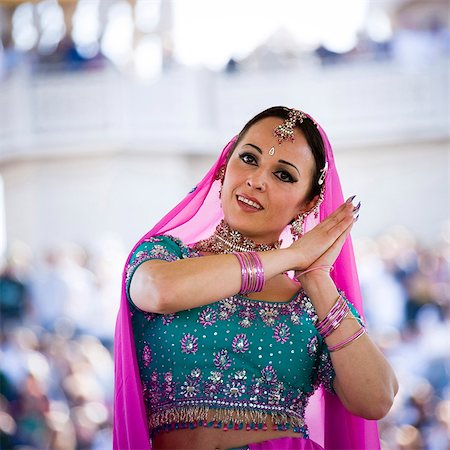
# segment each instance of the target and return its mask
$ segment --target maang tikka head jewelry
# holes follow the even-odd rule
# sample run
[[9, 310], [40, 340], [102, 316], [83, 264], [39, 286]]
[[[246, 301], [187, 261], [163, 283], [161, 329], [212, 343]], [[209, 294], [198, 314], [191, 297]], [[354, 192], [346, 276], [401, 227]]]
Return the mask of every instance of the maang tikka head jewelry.
[[294, 129], [297, 122], [300, 124], [307, 118], [306, 114], [299, 110], [293, 109], [289, 109], [288, 116], [284, 123], [276, 127], [273, 133], [275, 137], [277, 137], [279, 145], [285, 140], [289, 140], [294, 143]]

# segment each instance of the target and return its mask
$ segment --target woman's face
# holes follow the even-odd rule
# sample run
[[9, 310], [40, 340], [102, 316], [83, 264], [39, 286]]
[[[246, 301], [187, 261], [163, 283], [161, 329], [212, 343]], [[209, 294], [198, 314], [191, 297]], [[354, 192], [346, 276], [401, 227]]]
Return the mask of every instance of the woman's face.
[[221, 195], [225, 221], [233, 228], [259, 243], [269, 243], [277, 241], [284, 228], [301, 212], [309, 210], [314, 204], [315, 200], [307, 202], [306, 197], [309, 191], [315, 167], [314, 157], [302, 132], [297, 127], [294, 132], [295, 142], [286, 140], [279, 144], [277, 139], [273, 134], [274, 129], [284, 121], [280, 118], [268, 117], [251, 126], [234, 151], [227, 165]]

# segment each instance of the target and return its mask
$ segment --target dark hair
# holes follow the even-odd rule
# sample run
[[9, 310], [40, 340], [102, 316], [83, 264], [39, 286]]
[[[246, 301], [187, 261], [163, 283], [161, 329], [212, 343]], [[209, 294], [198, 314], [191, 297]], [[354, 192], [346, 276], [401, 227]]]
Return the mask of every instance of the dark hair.
[[[311, 201], [315, 196], [320, 194], [321, 187], [318, 183], [321, 174], [320, 170], [325, 166], [325, 150], [323, 141], [318, 129], [314, 123], [310, 118], [305, 118], [302, 123], [296, 123], [296, 127], [302, 131], [312, 152], [315, 162], [315, 171], [313, 176], [310, 190], [307, 197]], [[228, 154], [228, 159], [230, 158], [237, 146], [251, 126], [263, 119], [269, 117], [277, 117], [284, 120], [288, 119], [289, 108], [281, 106], [275, 106], [262, 111], [247, 122], [240, 132], [235, 143]]]

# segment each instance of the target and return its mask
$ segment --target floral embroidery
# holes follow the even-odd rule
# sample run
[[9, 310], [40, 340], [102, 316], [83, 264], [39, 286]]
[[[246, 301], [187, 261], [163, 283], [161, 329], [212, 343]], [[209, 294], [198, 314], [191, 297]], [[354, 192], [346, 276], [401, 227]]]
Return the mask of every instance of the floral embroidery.
[[261, 317], [263, 321], [266, 325], [270, 326], [274, 325], [275, 321], [279, 314], [279, 311], [275, 308], [277, 307], [271, 307], [267, 306], [265, 307], [259, 311]]
[[154, 370], [151, 375], [149, 383], [145, 387], [144, 385], [144, 389], [147, 388], [150, 395], [150, 398], [152, 402], [156, 402], [160, 401], [161, 397], [161, 393], [159, 389], [158, 374], [156, 370]]
[[208, 379], [211, 381], [206, 382], [204, 389], [205, 394], [212, 397], [212, 396], [216, 396], [221, 392], [223, 383], [222, 377], [222, 373], [217, 371], [210, 371], [211, 374]]
[[191, 372], [186, 378], [186, 379], [181, 387], [181, 394], [185, 397], [191, 398], [196, 396], [197, 394], [201, 392], [201, 387], [199, 386], [201, 379], [201, 372], [199, 368], [194, 368]]
[[196, 396], [200, 391], [199, 386], [199, 382], [198, 378], [186, 377], [186, 379], [181, 387], [181, 394], [185, 397], [191, 398]]
[[142, 359], [145, 367], [148, 367], [149, 365], [152, 361], [152, 353], [150, 347], [147, 345], [145, 345], [142, 352]]
[[318, 349], [318, 340], [317, 336], [314, 336], [309, 339], [307, 347], [308, 353], [310, 356], [314, 356], [316, 353]]
[[188, 354], [194, 354], [197, 352], [198, 348], [198, 339], [194, 336], [188, 333], [184, 335], [181, 341], [181, 344], [182, 352]]
[[236, 380], [245, 380], [247, 379], [246, 370], [239, 370], [238, 372], [237, 370], [233, 376], [233, 378]]
[[232, 344], [233, 351], [237, 353], [245, 353], [249, 348], [249, 342], [245, 334], [239, 334], [234, 337]]
[[267, 365], [261, 372], [264, 383], [265, 382], [269, 384], [273, 384], [277, 382], [277, 375], [275, 371], [271, 365]]
[[239, 323], [239, 325], [245, 328], [246, 328], [250, 327], [253, 321], [256, 317], [256, 316], [255, 312], [249, 307], [245, 307], [247, 308], [241, 310], [239, 313], [239, 317], [243, 318], [242, 319]]
[[227, 350], [223, 349], [216, 354], [216, 355], [214, 359], [214, 363], [217, 368], [223, 370], [227, 370], [231, 365], [231, 359], [229, 355], [228, 354]]
[[284, 323], [280, 323], [275, 327], [273, 336], [277, 342], [279, 342], [283, 344], [289, 340], [290, 335], [290, 331], [289, 327], [285, 324]]
[[222, 373], [217, 371], [211, 371], [211, 374], [209, 378], [213, 383], [217, 383], [222, 382]]
[[271, 388], [268, 393], [268, 401], [269, 405], [279, 405], [284, 399], [282, 396], [282, 391], [283, 393], [284, 389], [283, 383], [278, 383], [276, 386]]
[[290, 319], [293, 324], [295, 325], [299, 325], [301, 321], [300, 318], [300, 317], [297, 313], [293, 312], [292, 313]]
[[167, 399], [172, 400], [175, 398], [175, 384], [173, 381], [173, 377], [171, 372], [166, 372], [164, 375], [164, 381], [162, 385], [162, 389], [165, 395], [164, 395]]
[[315, 311], [315, 309], [310, 299], [305, 295], [301, 298], [300, 306], [306, 313], [311, 320], [314, 325], [318, 322], [318, 317]]
[[167, 314], [162, 316], [162, 321], [164, 325], [170, 325], [175, 318], [176, 318], [176, 314], [172, 313], [173, 314]]
[[214, 397], [215, 397], [222, 392], [222, 389], [223, 381], [221, 381], [216, 383], [212, 382], [207, 382], [204, 387], [204, 392], [207, 396]]
[[317, 388], [321, 383], [325, 389], [330, 392], [334, 392], [333, 389], [333, 381], [335, 377], [335, 373], [328, 350], [321, 352], [318, 359], [317, 376], [316, 382], [313, 387]]
[[229, 318], [233, 315], [237, 308], [233, 301], [233, 297], [229, 298], [228, 298], [220, 300], [219, 305], [220, 310], [219, 315], [219, 319], [222, 320], [226, 320]]
[[245, 384], [238, 380], [230, 380], [226, 385], [224, 389], [223, 390], [225, 395], [236, 398], [241, 397], [243, 393], [244, 394], [246, 389]]
[[257, 383], [250, 386], [249, 392], [250, 396], [250, 400], [254, 402], [258, 401], [258, 398], [261, 394], [262, 396], [263, 390], [259, 382], [257, 382]]
[[156, 318], [156, 314], [154, 313], [147, 312], [143, 312], [143, 314], [146, 320], [150, 322], [151, 321], [152, 321]]
[[211, 326], [215, 323], [217, 319], [217, 315], [215, 311], [209, 307], [207, 307], [199, 314], [199, 318], [198, 322], [204, 327]]
[[[160, 244], [154, 244], [150, 250], [144, 249], [145, 250], [140, 250], [134, 255], [134, 259], [127, 269], [127, 276], [131, 274], [138, 265], [146, 260], [151, 259], [160, 259], [168, 261], [173, 261], [179, 258], [167, 249], [166, 247]], [[141, 245], [151, 244], [164, 241], [162, 237], [153, 237], [149, 239], [142, 242]]]

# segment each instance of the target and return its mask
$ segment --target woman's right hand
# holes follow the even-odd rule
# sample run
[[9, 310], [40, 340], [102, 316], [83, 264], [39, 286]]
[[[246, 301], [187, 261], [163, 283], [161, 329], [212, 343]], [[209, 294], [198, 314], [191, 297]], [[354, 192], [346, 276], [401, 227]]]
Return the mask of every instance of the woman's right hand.
[[311, 230], [306, 233], [296, 241], [287, 249], [295, 254], [294, 260], [296, 261], [295, 266], [291, 269], [301, 271], [307, 268], [330, 248], [346, 231], [353, 222], [354, 218], [355, 208], [351, 201], [355, 197], [351, 197], [339, 207], [331, 214]]

